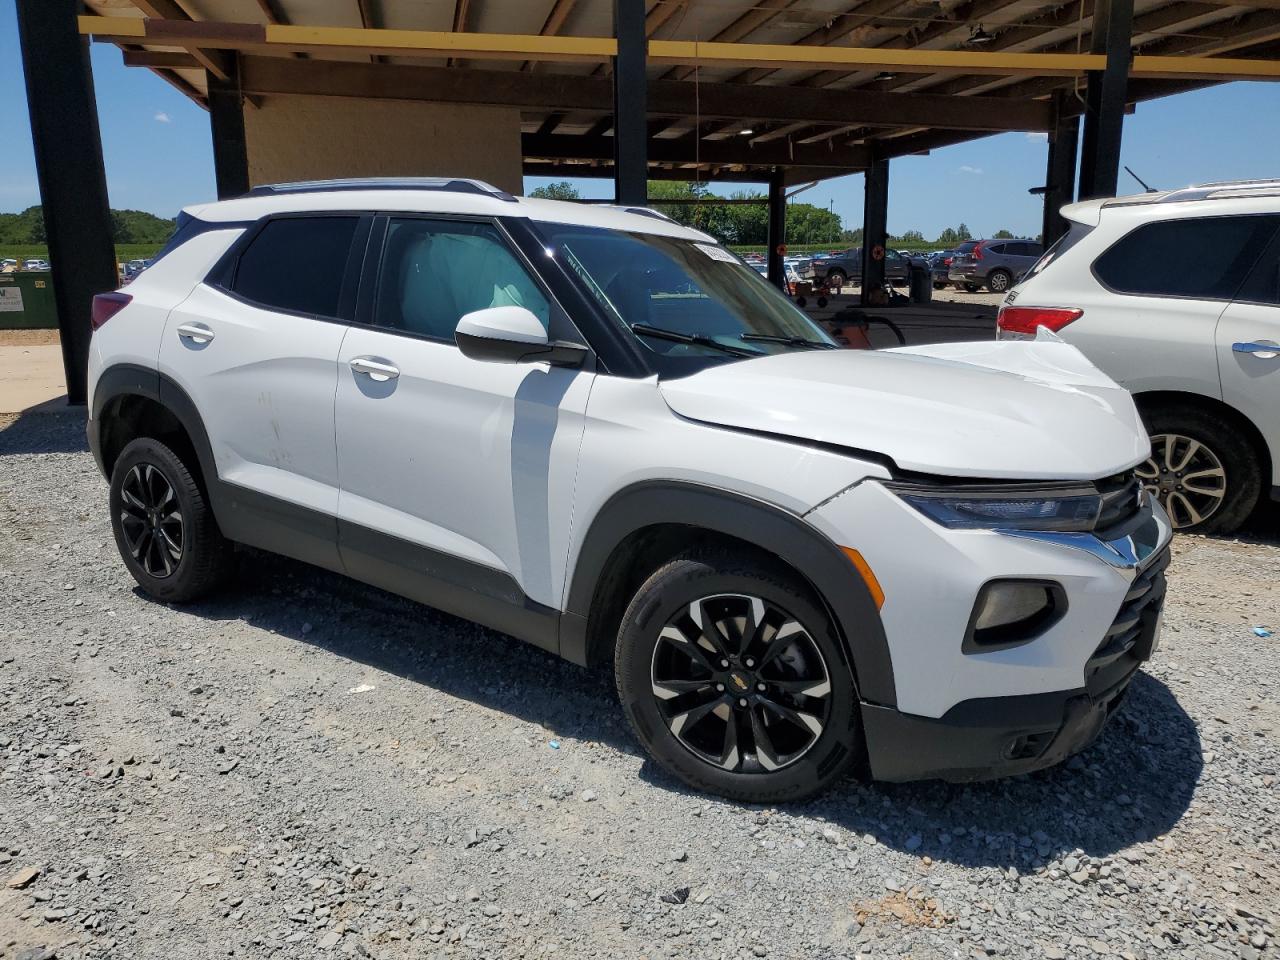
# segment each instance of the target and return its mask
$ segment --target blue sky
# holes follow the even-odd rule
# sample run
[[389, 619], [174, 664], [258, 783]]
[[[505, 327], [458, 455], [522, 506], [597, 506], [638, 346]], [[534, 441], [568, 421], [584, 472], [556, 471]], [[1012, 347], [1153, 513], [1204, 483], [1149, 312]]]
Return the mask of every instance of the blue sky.
[[[92, 44], [92, 57], [111, 206], [144, 210], [172, 217], [181, 206], [214, 197], [214, 184], [208, 115], [148, 70], [123, 68], [119, 51], [109, 44]], [[1142, 104], [1126, 119], [1121, 160], [1154, 186], [1165, 188], [1212, 180], [1280, 176], [1280, 124], [1259, 122], [1261, 118], [1280, 118], [1280, 84], [1236, 83]], [[1042, 137], [1018, 133], [1001, 135], [936, 151], [928, 156], [900, 158], [891, 163], [889, 227], [894, 234], [917, 228], [929, 238], [963, 221], [977, 237], [1005, 228], [1030, 236], [1040, 232], [1041, 205], [1026, 189], [1043, 183], [1046, 147]], [[17, 211], [39, 202], [13, 0], [0, 0], [0, 123], [0, 212]], [[851, 228], [861, 224], [863, 183], [860, 175], [823, 182], [796, 199], [833, 208]], [[585, 197], [611, 196], [608, 180], [576, 181]], [[1122, 172], [1121, 192], [1137, 192], [1139, 186]], [[547, 181], [527, 178], [526, 190]], [[741, 189], [736, 183], [719, 192]]]

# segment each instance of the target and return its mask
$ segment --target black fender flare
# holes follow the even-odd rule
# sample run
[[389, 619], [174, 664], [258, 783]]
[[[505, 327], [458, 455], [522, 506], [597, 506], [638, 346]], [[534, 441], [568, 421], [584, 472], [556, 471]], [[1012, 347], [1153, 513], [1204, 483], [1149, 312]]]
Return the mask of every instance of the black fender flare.
[[616, 547], [630, 535], [646, 527], [662, 524], [686, 525], [748, 541], [779, 558], [805, 579], [826, 605], [844, 645], [861, 699], [884, 706], [897, 706], [890, 652], [877, 606], [862, 578], [839, 547], [795, 513], [739, 493], [688, 481], [648, 481], [632, 485], [613, 495], [592, 519], [570, 577], [566, 610], [561, 622], [560, 652], [566, 659], [585, 665], [591, 661], [589, 620], [601, 574]]
[[212, 449], [203, 420], [190, 396], [174, 381], [156, 370], [133, 364], [116, 364], [104, 370], [98, 378], [93, 396], [93, 404], [90, 418], [91, 444], [100, 469], [106, 472], [98, 442], [93, 437], [93, 432], [102, 430], [102, 414], [110, 403], [124, 396], [139, 396], [155, 401], [175, 417], [186, 432], [195, 450], [205, 482], [211, 489], [217, 486], [218, 476]]

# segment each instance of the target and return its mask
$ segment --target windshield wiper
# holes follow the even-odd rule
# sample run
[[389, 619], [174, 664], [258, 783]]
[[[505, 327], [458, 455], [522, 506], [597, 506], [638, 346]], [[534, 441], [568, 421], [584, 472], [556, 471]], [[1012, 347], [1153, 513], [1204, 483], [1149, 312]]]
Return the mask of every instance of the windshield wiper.
[[751, 333], [743, 333], [739, 339], [748, 342], [761, 342], [781, 344], [812, 349], [837, 349], [838, 345], [830, 343], [808, 339], [798, 336], [791, 337]]
[[677, 342], [709, 347], [731, 355], [744, 358], [761, 356], [757, 351], [745, 350], [721, 343], [704, 334], [687, 334], [669, 330], [641, 323], [632, 323], [629, 328], [637, 334]]

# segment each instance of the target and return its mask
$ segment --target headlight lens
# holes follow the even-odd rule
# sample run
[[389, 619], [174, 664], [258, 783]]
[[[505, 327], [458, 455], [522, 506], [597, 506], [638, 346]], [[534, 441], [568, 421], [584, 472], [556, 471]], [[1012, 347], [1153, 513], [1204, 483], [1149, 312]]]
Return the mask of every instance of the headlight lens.
[[913, 507], [943, 526], [958, 529], [1005, 529], [1088, 532], [1093, 529], [1101, 508], [1101, 497], [1092, 485], [1072, 484], [1049, 484], [1033, 486], [1011, 485], [965, 485], [932, 486], [912, 483], [893, 482], [884, 485]]

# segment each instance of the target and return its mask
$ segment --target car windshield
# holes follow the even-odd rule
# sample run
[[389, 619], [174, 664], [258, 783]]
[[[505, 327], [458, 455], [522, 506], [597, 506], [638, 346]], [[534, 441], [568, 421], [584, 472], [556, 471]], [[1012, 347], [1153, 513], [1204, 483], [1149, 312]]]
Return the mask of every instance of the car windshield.
[[669, 237], [571, 225], [540, 222], [537, 226], [550, 249], [605, 312], [632, 331], [655, 358], [655, 365], [664, 376], [689, 372], [715, 362], [799, 349], [834, 348], [838, 345], [763, 276], [722, 246]]

